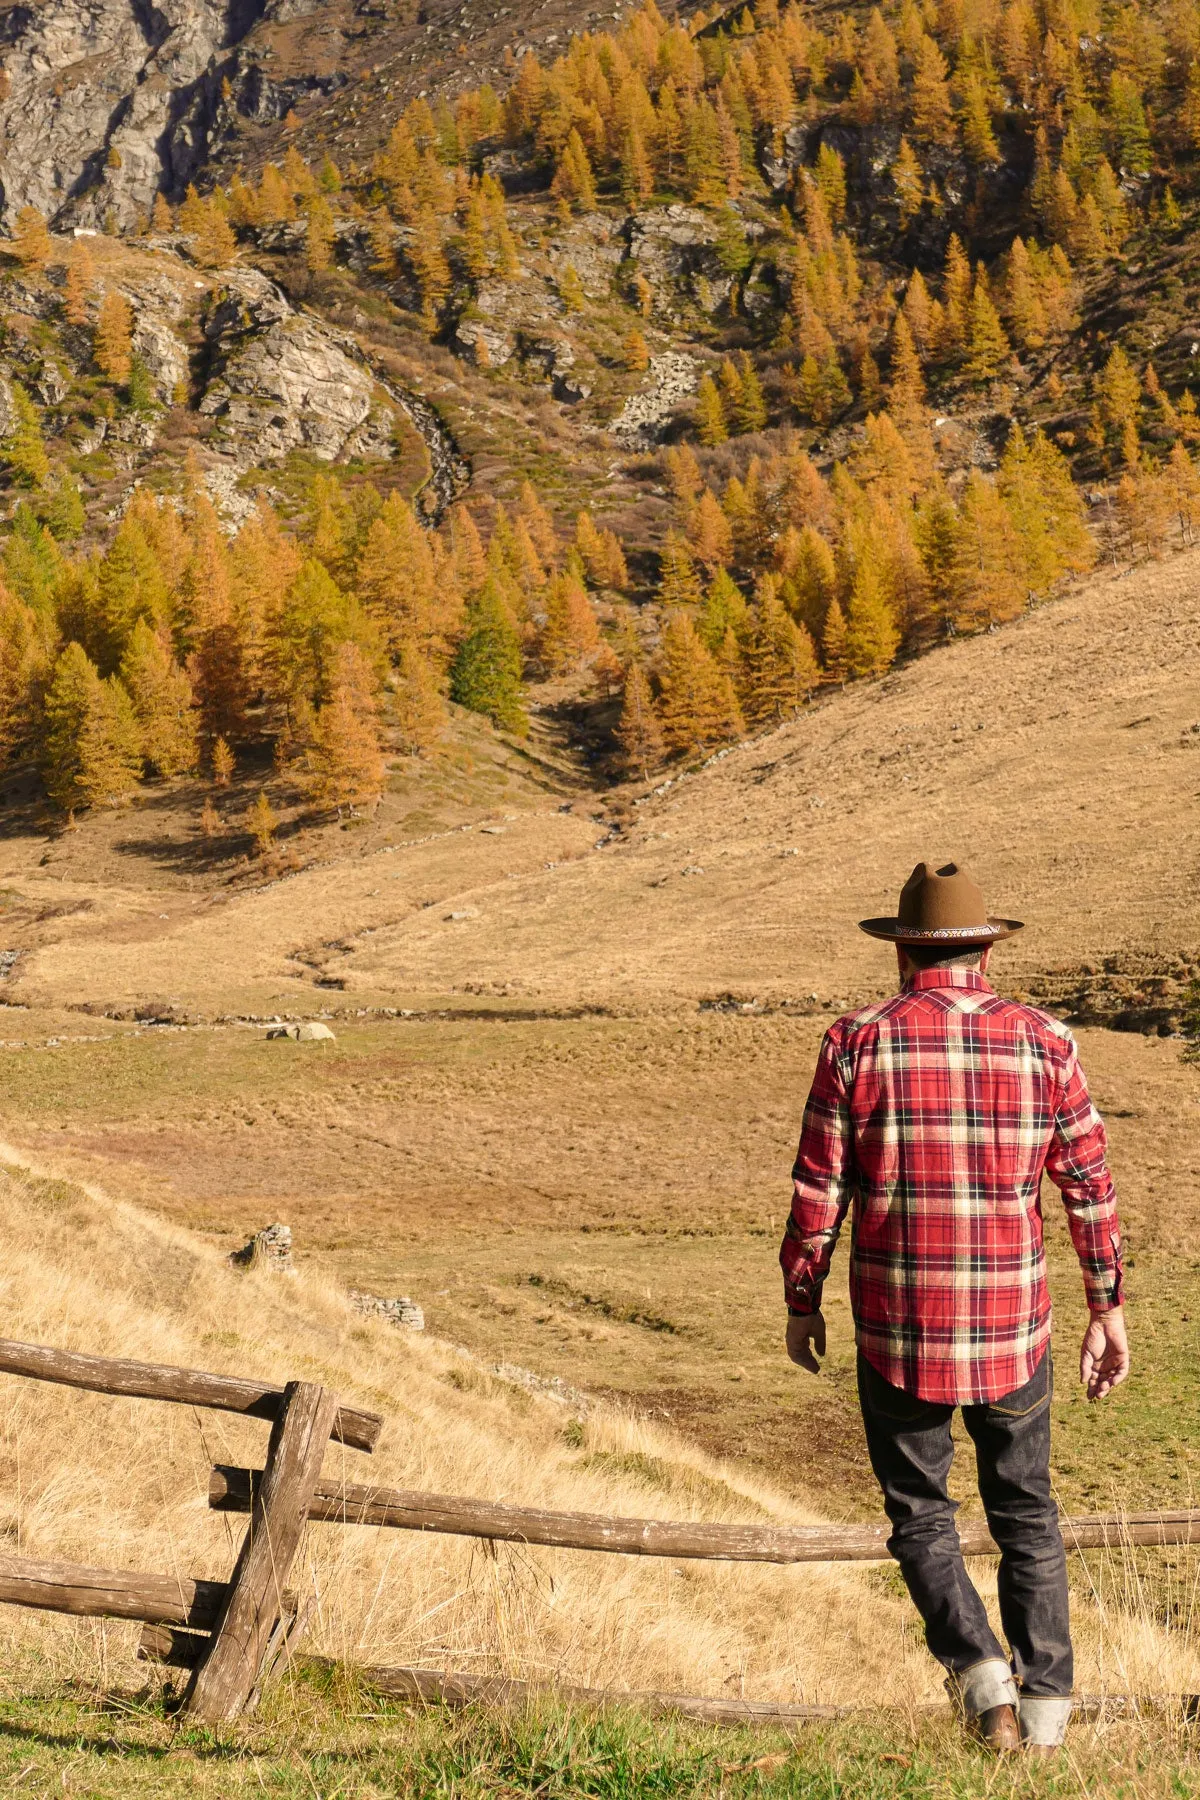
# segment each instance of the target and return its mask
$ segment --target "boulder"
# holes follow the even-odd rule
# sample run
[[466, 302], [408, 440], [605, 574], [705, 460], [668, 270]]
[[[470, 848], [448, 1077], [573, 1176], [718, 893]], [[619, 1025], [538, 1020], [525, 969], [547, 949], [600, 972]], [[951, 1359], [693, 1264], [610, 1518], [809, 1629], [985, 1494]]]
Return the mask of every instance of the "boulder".
[[382, 430], [378, 422], [369, 435], [372, 449], [381, 454], [391, 454], [394, 422], [387, 408], [380, 406], [372, 376], [349, 357], [317, 319], [295, 312], [279, 288], [257, 270], [242, 268], [226, 272], [203, 327], [212, 349], [211, 375], [198, 409], [216, 421], [219, 437], [246, 468], [302, 448], [326, 462], [345, 454], [375, 412], [387, 415]]
[[297, 1042], [336, 1041], [336, 1035], [331, 1028], [319, 1021], [307, 1021], [299, 1023], [289, 1023], [267, 1028], [266, 1036], [268, 1040], [285, 1040]]

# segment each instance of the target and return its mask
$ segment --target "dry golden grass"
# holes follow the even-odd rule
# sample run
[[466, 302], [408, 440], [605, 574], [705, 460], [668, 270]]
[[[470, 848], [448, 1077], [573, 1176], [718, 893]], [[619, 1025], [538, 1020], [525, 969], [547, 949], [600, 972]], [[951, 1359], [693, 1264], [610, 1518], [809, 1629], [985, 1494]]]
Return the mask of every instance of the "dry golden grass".
[[[327, 1281], [238, 1274], [189, 1234], [97, 1192], [31, 1176], [10, 1165], [0, 1179], [0, 1224], [6, 1246], [2, 1293], [8, 1334], [58, 1344], [268, 1376], [317, 1378], [387, 1414], [382, 1448], [371, 1461], [331, 1445], [326, 1468], [410, 1486], [586, 1510], [724, 1518], [810, 1519], [817, 1516], [746, 1473], [713, 1461], [671, 1433], [601, 1407], [580, 1424], [560, 1404], [524, 1391], [448, 1345], [360, 1319]], [[410, 1662], [584, 1683], [614, 1690], [649, 1688], [794, 1699], [906, 1704], [938, 1697], [934, 1668], [919, 1644], [893, 1577], [876, 1571], [696, 1564], [485, 1546], [449, 1538], [311, 1527], [297, 1576], [318, 1598], [309, 1647], [350, 1660]], [[203, 1496], [210, 1460], [259, 1461], [263, 1426], [139, 1401], [113, 1400], [6, 1378], [0, 1391], [3, 1528], [9, 1547], [22, 1553], [220, 1577], [228, 1570], [241, 1521], [208, 1513]], [[1177, 1692], [1200, 1686], [1188, 1594], [1169, 1625], [1119, 1586], [1118, 1563], [1097, 1561], [1095, 1597], [1078, 1608], [1082, 1687]], [[127, 1675], [137, 1628], [7, 1612], [3, 1632], [14, 1649], [38, 1643], [56, 1672], [111, 1680]], [[658, 1506], [647, 1507], [646, 1467], [659, 1487]]]

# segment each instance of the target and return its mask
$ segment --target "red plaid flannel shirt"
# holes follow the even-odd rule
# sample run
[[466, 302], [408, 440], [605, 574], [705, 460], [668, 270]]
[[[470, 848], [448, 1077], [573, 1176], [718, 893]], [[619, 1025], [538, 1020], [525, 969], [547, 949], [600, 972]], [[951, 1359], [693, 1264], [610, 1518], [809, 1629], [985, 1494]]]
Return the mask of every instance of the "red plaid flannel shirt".
[[1040, 1011], [1002, 999], [974, 969], [918, 971], [897, 996], [844, 1016], [824, 1036], [794, 1169], [794, 1201], [780, 1257], [790, 1309], [814, 1313], [845, 1213], [852, 1199], [851, 1296], [859, 1350], [886, 1380], [922, 1398], [960, 1405], [998, 1399], [1032, 1377], [1050, 1336], [1050, 1305], [1045, 1277], [1040, 1184], [1043, 1168], [1061, 1190], [1091, 1309], [1109, 1310], [1123, 1302], [1119, 1225], [1102, 1121], [1092, 1105], [1072, 1037], [1060, 1023]]

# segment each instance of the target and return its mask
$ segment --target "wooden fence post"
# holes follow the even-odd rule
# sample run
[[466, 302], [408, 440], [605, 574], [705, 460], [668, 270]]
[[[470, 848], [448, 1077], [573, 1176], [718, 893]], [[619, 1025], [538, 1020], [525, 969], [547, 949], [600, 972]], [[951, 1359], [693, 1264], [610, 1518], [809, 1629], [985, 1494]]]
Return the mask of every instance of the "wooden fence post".
[[289, 1382], [272, 1431], [263, 1477], [254, 1501], [249, 1527], [230, 1581], [227, 1598], [209, 1645], [190, 1686], [184, 1710], [207, 1724], [232, 1723], [248, 1703], [283, 1609], [284, 1588], [299, 1545], [338, 1405], [336, 1395], [314, 1383]]

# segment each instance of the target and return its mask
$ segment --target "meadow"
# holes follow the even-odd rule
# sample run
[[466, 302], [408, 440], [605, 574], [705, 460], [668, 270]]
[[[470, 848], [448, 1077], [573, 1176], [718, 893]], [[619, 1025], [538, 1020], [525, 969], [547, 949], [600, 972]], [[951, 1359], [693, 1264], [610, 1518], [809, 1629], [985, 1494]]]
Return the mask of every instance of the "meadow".
[[[89, 877], [86, 824], [55, 839], [15, 830], [2, 842], [6, 913], [18, 958], [1, 992], [5, 1334], [246, 1374], [316, 1377], [386, 1414], [378, 1456], [329, 1455], [354, 1478], [592, 1511], [711, 1519], [806, 1520], [876, 1517], [855, 1411], [844, 1253], [830, 1287], [831, 1351], [819, 1382], [786, 1364], [777, 1255], [803, 1098], [821, 1030], [846, 1005], [888, 990], [887, 956], [853, 929], [934, 841], [974, 861], [999, 905], [1031, 920], [995, 966], [997, 985], [1083, 1015], [1076, 1034], [1110, 1138], [1128, 1242], [1134, 1375], [1106, 1406], [1087, 1407], [1073, 1377], [1083, 1302], [1054, 1193], [1045, 1202], [1057, 1315], [1055, 1481], [1064, 1508], [1190, 1505], [1200, 1444], [1194, 1322], [1200, 1310], [1200, 1072], [1168, 1022], [1198, 958], [1192, 758], [1182, 738], [1200, 705], [1179, 658], [1191, 631], [1196, 558], [1185, 556], [1138, 589], [1112, 580], [822, 707], [657, 795], [610, 798], [606, 815], [529, 790], [455, 794], [453, 817], [431, 810], [424, 844], [386, 816], [286, 879], [221, 881], [111, 849]], [[379, 1795], [967, 1794], [1200, 1792], [1191, 1727], [1176, 1715], [1077, 1723], [1062, 1765], [998, 1769], [959, 1745], [897, 1574], [886, 1568], [674, 1564], [312, 1527], [302, 1569], [319, 1602], [305, 1648], [342, 1662], [404, 1663], [599, 1687], [615, 1696], [650, 1689], [848, 1705], [863, 1712], [796, 1733], [701, 1731], [629, 1711], [565, 1711], [548, 1698], [515, 1717], [388, 1706], [297, 1667], [221, 1742], [177, 1731], [130, 1627], [5, 1614], [0, 1773], [20, 1792]], [[204, 1505], [207, 1465], [262, 1456], [263, 1428], [7, 1381], [0, 1384], [0, 1528], [19, 1553], [224, 1575], [235, 1525]], [[1194, 1551], [1072, 1557], [1082, 1691], [1181, 1696], [1199, 1691]], [[230, 1270], [225, 1254], [274, 1218], [293, 1227], [300, 1273], [292, 1281]], [[348, 1288], [410, 1294], [426, 1309], [426, 1333], [403, 1333], [354, 1311]], [[333, 1044], [268, 1042], [274, 1013], [328, 1018]], [[1120, 701], [1120, 645], [1146, 649], [1140, 692]], [[951, 704], [963, 686], [996, 700], [988, 733]], [[1059, 674], [1062, 646], [1084, 645], [1101, 619], [1105, 647]], [[1028, 693], [1055, 677], [1057, 719], [1030, 715]], [[970, 1508], [970, 1459], [960, 1457], [955, 1486]]]

